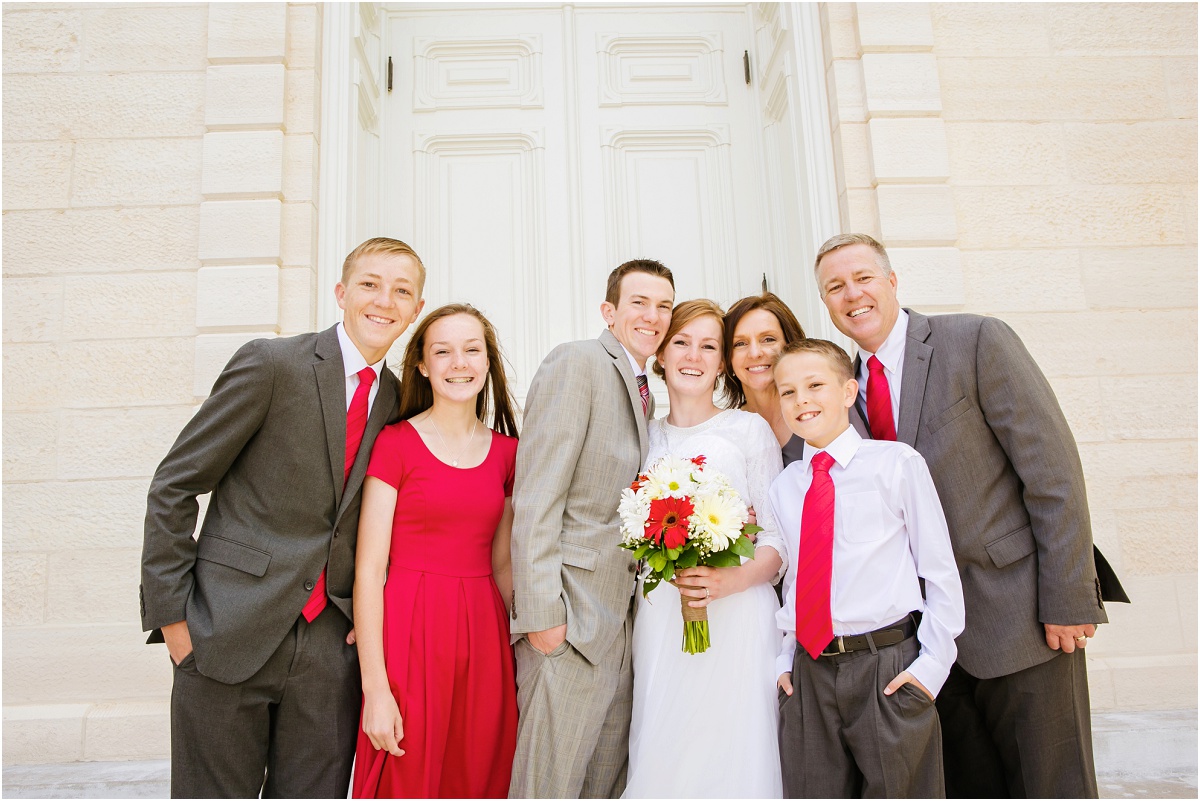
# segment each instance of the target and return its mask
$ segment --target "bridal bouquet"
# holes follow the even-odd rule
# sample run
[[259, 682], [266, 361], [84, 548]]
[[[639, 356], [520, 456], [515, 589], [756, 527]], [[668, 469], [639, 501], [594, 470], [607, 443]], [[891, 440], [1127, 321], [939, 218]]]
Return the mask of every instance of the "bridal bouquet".
[[[763, 529], [748, 523], [749, 513], [746, 505], [723, 474], [705, 466], [705, 456], [684, 459], [668, 455], [658, 460], [623, 491], [618, 509], [622, 522], [622, 547], [634, 552], [634, 557], [647, 562], [651, 571], [642, 586], [645, 596], [663, 581], [671, 581], [677, 569], [701, 565], [719, 567], [740, 565], [742, 557], [754, 558], [754, 544], [750, 538]], [[706, 651], [710, 645], [707, 609], [688, 607], [689, 598], [681, 595], [684, 628], [683, 651], [694, 654]]]

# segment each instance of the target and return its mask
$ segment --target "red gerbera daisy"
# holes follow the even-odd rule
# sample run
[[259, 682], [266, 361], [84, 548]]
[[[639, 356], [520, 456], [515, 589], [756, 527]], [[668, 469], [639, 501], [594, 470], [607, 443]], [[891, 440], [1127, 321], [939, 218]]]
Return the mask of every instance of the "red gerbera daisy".
[[694, 506], [689, 498], [668, 498], [651, 500], [648, 518], [645, 529], [647, 536], [657, 544], [663, 544], [669, 549], [679, 548], [687, 542], [688, 519], [694, 512]]

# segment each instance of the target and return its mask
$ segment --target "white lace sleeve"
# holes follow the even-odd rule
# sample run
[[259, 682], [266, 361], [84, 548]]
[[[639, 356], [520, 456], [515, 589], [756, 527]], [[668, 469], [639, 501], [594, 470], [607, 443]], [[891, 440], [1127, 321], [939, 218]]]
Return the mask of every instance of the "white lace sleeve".
[[758, 525], [763, 529], [757, 536], [756, 548], [770, 547], [776, 550], [782, 561], [780, 569], [772, 580], [772, 584], [778, 583], [786, 570], [787, 562], [785, 546], [771, 507], [768, 494], [771, 484], [783, 469], [781, 450], [769, 424], [757, 415], [751, 414], [744, 444], [746, 459], [747, 501], [755, 510]]

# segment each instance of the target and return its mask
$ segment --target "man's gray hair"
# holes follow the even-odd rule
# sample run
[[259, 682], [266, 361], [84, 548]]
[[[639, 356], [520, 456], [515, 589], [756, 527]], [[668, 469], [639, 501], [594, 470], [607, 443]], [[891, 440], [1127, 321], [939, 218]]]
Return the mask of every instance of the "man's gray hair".
[[820, 248], [817, 254], [814, 265], [814, 274], [816, 273], [823, 257], [829, 253], [844, 247], [852, 245], [865, 245], [875, 251], [877, 260], [885, 276], [891, 275], [892, 269], [889, 258], [883, 245], [870, 235], [857, 233], [849, 233], [837, 235], [827, 240]]

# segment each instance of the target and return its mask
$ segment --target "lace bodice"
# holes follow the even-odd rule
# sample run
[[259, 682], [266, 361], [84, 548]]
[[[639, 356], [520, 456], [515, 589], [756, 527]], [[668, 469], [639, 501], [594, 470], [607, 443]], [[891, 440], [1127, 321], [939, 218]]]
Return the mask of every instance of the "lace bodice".
[[[699, 425], [683, 428], [671, 425], [664, 420], [652, 420], [649, 426], [649, 449], [646, 465], [653, 464], [658, 458], [669, 453], [682, 458], [704, 455], [708, 464], [726, 475], [747, 504], [755, 509], [758, 524], [764, 530], [758, 534], [756, 547], [773, 547], [782, 558], [786, 552], [768, 501], [768, 491], [772, 482], [782, 469], [782, 459], [780, 449], [769, 424], [757, 414], [732, 409], [723, 411]], [[772, 582], [777, 582], [784, 572], [782, 568]]]

